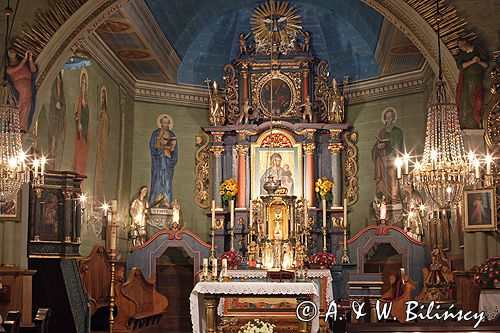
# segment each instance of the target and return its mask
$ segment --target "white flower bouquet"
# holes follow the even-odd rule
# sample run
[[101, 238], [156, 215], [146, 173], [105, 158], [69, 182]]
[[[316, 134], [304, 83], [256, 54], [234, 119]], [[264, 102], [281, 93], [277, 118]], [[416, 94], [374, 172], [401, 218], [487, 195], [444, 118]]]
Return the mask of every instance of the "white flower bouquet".
[[258, 319], [254, 319], [254, 320], [249, 322], [243, 326], [239, 329], [238, 333], [273, 333], [273, 328], [276, 326], [269, 323], [263, 322]]

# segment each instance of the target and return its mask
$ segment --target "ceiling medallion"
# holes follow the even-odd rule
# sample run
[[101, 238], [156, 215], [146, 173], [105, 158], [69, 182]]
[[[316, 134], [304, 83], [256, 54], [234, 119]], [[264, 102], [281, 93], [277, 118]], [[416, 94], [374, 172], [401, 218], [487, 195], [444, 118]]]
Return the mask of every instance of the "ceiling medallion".
[[296, 5], [283, 1], [269, 0], [264, 3], [256, 7], [251, 17], [250, 22], [255, 39], [257, 44], [257, 48], [268, 49], [272, 46], [277, 48], [284, 47], [291, 45], [295, 42], [295, 38], [298, 32], [301, 32], [301, 17], [298, 13], [298, 9]]

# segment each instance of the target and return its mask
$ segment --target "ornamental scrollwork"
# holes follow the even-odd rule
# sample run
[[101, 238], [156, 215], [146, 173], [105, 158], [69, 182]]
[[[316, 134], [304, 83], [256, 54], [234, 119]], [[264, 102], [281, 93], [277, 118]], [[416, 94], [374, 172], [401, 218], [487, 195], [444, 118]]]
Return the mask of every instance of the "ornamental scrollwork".
[[358, 136], [357, 132], [353, 131], [345, 132], [343, 136], [346, 145], [345, 150], [345, 162], [344, 166], [345, 174], [345, 196], [347, 199], [347, 204], [350, 206], [357, 202], [358, 198], [358, 150], [357, 146]]
[[318, 63], [316, 67], [316, 74], [314, 77], [314, 97], [315, 105], [318, 111], [317, 113], [319, 120], [327, 122], [328, 100], [328, 92], [329, 88], [328, 86], [329, 68], [328, 61], [323, 60]]
[[240, 113], [239, 103], [238, 82], [238, 76], [235, 68], [230, 64], [226, 64], [224, 67], [225, 74], [223, 78], [225, 86], [224, 91], [226, 97], [227, 103], [227, 120], [229, 124], [234, 124], [238, 118]]
[[195, 202], [200, 208], [207, 209], [210, 207], [211, 197], [209, 190], [210, 186], [211, 156], [209, 148], [210, 142], [210, 136], [206, 133], [202, 133], [196, 137], [195, 166], [195, 173], [196, 177], [195, 186]]

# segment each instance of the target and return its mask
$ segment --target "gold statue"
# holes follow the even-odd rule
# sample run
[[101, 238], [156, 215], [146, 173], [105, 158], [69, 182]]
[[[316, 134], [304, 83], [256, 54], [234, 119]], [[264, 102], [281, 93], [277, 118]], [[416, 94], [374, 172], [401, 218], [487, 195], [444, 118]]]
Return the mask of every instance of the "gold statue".
[[274, 239], [281, 240], [283, 239], [283, 213], [282, 209], [278, 209], [280, 208], [276, 209], [274, 213], [275, 217], [274, 221], [275, 221], [274, 235]]
[[303, 108], [303, 110], [302, 117], [304, 122], [307, 122], [307, 118], [309, 118], [309, 122], [311, 123], [313, 122], [312, 105], [311, 100], [309, 95], [307, 95], [306, 97], [305, 104], [299, 105], [298, 109]]
[[332, 86], [328, 93], [328, 110], [327, 108], [328, 122], [331, 123], [339, 123], [343, 122], [344, 116], [344, 97], [340, 91], [337, 80], [334, 77], [332, 81]]
[[209, 119], [211, 126], [222, 126], [225, 124], [226, 110], [226, 101], [224, 96], [219, 95], [218, 86], [217, 82], [213, 81], [211, 90], [210, 86], [210, 82], [208, 79], [204, 81], [208, 84], [210, 101], [209, 104]]
[[255, 266], [258, 255], [258, 246], [255, 240], [252, 240], [248, 245], [248, 266], [253, 267]]
[[252, 107], [249, 103], [249, 100], [250, 99], [246, 98], [242, 106], [241, 112], [239, 117], [237, 121], [237, 124], [248, 124], [249, 119], [249, 115], [252, 109]]

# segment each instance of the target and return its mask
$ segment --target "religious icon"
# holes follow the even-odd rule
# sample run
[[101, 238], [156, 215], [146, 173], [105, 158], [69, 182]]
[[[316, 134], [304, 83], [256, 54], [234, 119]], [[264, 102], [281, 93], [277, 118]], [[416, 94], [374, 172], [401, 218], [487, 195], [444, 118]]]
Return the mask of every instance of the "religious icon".
[[20, 209], [19, 205], [20, 201], [20, 194], [20, 190], [18, 196], [14, 199], [4, 201], [0, 201], [0, 220], [3, 220], [16, 221], [20, 219]]
[[457, 65], [460, 71], [459, 80], [457, 86], [457, 94], [456, 99], [457, 103], [457, 107], [460, 117], [461, 128], [468, 129], [474, 129], [480, 127], [482, 117], [483, 97], [483, 76], [485, 71], [489, 66], [486, 54], [473, 45], [468, 41], [463, 39], [458, 41], [458, 46], [460, 51], [456, 58]]
[[96, 159], [95, 172], [94, 195], [95, 202], [103, 202], [104, 194], [104, 185], [107, 150], [108, 139], [110, 128], [110, 119], [108, 111], [108, 100], [107, 89], [103, 86], [100, 91], [100, 110], [97, 125], [97, 146]]
[[394, 161], [401, 152], [403, 148], [403, 131], [395, 125], [397, 118], [397, 112], [393, 107], [388, 107], [382, 113], [382, 120], [384, 127], [380, 130], [372, 149], [371, 153], [374, 166], [374, 177], [377, 196], [384, 195], [388, 204], [392, 205], [401, 203], [398, 187], [397, 171]]
[[270, 165], [263, 174], [260, 178], [261, 191], [261, 195], [266, 194], [264, 187], [265, 182], [269, 176], [273, 177], [275, 181], [279, 181], [281, 186], [286, 187], [288, 191], [288, 193], [292, 194], [294, 189], [293, 186], [294, 186], [292, 174], [290, 170], [290, 167], [287, 163], [281, 166], [283, 158], [281, 153], [277, 153], [272, 154], [270, 158]]
[[495, 206], [495, 198], [496, 196], [494, 188], [486, 188], [488, 189], [470, 190], [464, 192], [465, 222], [464, 228], [466, 231], [485, 230], [494, 230], [497, 228], [497, 224]]
[[45, 240], [55, 240], [59, 239], [59, 199], [56, 194], [52, 193], [49, 198], [47, 203], [43, 207], [43, 216], [41, 228], [41, 238]]
[[54, 169], [59, 170], [61, 166], [64, 149], [65, 136], [66, 130], [66, 101], [64, 93], [63, 76], [63, 70], [61, 70], [56, 77], [52, 85], [51, 92], [48, 114], [48, 126], [49, 148], [49, 155], [48, 153], [49, 160], [54, 160]]
[[7, 80], [12, 86], [14, 95], [17, 101], [20, 114], [20, 129], [24, 132], [28, 132], [35, 111], [36, 91], [35, 83], [37, 68], [33, 60], [31, 51], [26, 51], [23, 58], [21, 59], [13, 48], [8, 48], [7, 51], [8, 63], [6, 68]]
[[130, 227], [130, 231], [129, 236], [132, 241], [133, 246], [141, 245], [145, 243], [147, 239], [146, 227], [147, 219], [147, 212], [149, 205], [147, 198], [148, 190], [147, 186], [141, 186], [138, 193], [132, 201], [129, 209], [130, 215], [132, 219]]
[[88, 75], [87, 70], [83, 68], [80, 74], [80, 90], [77, 107], [74, 118], [75, 128], [75, 139], [73, 161], [73, 171], [82, 174], [86, 173], [87, 158], [90, 145], [89, 141], [90, 137], [89, 125], [90, 121], [90, 114], [88, 102]]
[[178, 158], [178, 149], [177, 140], [172, 130], [173, 124], [173, 120], [171, 116], [167, 114], [162, 114], [157, 119], [157, 124], [158, 128], [152, 133], [150, 141], [151, 163], [151, 193], [149, 199], [150, 205], [153, 206], [164, 199], [170, 204], [173, 202], [173, 181], [174, 171]]
[[[290, 107], [292, 100], [292, 92], [290, 88], [287, 83], [283, 80], [279, 78], [273, 78], [267, 81], [263, 86], [260, 93], [261, 104], [263, 105], [268, 114], [272, 114], [274, 116], [278, 116], [283, 115], [287, 112]], [[272, 101], [272, 109], [271, 106], [271, 99]]]

